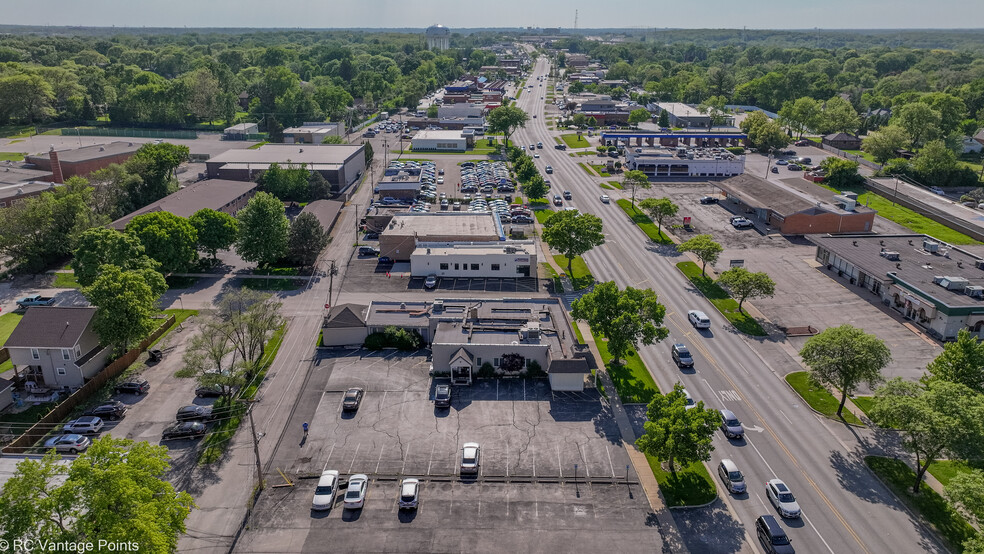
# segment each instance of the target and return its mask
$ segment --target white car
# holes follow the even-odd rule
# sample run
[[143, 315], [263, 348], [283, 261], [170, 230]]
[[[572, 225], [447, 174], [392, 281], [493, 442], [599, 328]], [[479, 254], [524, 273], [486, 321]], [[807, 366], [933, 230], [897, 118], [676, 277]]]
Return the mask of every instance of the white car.
[[399, 509], [415, 509], [418, 507], [419, 497], [419, 488], [420, 483], [418, 479], [414, 478], [407, 478], [402, 481], [400, 488], [399, 505]]
[[84, 416], [74, 420], [70, 421], [63, 426], [62, 432], [66, 434], [98, 434], [104, 426], [104, 422], [101, 418], [94, 416]]
[[444, 184], [444, 178], [443, 176], [439, 176], [438, 178], [437, 176], [437, 184]]
[[368, 485], [368, 477], [364, 474], [357, 474], [349, 477], [348, 486], [344, 497], [343, 506], [347, 509], [360, 509], [364, 506]]
[[928, 189], [932, 192], [938, 195], [944, 195], [946, 194], [944, 190], [939, 187], [935, 186], [928, 187], [930, 188]]
[[606, 204], [610, 203], [610, 197], [607, 195], [602, 194], [600, 197], [601, 202]]
[[338, 485], [339, 472], [335, 470], [324, 470], [321, 476], [315, 491], [312, 506], [312, 510], [327, 510], [332, 508], [336, 496]]
[[767, 497], [783, 518], [799, 518], [801, 515], [801, 510], [792, 493], [783, 481], [779, 479], [771, 479], [766, 484]]
[[685, 405], [685, 409], [688, 410], [696, 407], [696, 403], [687, 389], [683, 389], [683, 393], [685, 396], [686, 401]]
[[709, 317], [704, 312], [697, 310], [690, 310], [688, 313], [688, 319], [693, 326], [698, 329], [706, 329], [711, 327], [711, 323]]
[[479, 470], [480, 445], [478, 443], [471, 442], [463, 444], [462, 455], [460, 469], [461, 474], [477, 474]]

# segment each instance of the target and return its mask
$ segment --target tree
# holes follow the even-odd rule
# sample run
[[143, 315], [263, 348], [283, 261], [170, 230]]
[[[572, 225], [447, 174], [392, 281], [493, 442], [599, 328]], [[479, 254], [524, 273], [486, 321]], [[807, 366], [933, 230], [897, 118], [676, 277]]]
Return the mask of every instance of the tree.
[[510, 145], [509, 138], [516, 129], [524, 127], [529, 119], [528, 114], [521, 109], [513, 106], [504, 106], [493, 109], [486, 117], [486, 121], [490, 132], [498, 133], [499, 132], [503, 133], [506, 145]]
[[873, 156], [877, 162], [883, 164], [889, 160], [898, 157], [897, 151], [911, 144], [911, 139], [904, 129], [897, 125], [888, 125], [882, 127], [877, 131], [871, 133], [862, 140], [862, 149]]
[[698, 402], [695, 407], [687, 410], [683, 384], [677, 382], [672, 391], [664, 395], [657, 393], [647, 406], [647, 419], [644, 424], [644, 434], [635, 441], [641, 452], [667, 462], [671, 472], [675, 474], [677, 461], [684, 466], [694, 463], [708, 461], [714, 448], [712, 442], [713, 435], [720, 421], [720, 417], [715, 410], [705, 408], [703, 401]]
[[[945, 487], [945, 493], [950, 502], [960, 509], [962, 514], [968, 515], [978, 529], [984, 522], [984, 473], [980, 470], [974, 470], [968, 473], [957, 473]], [[978, 554], [984, 550], [984, 539], [978, 535], [963, 542], [963, 552], [967, 554]]]
[[152, 258], [161, 264], [160, 270], [165, 274], [183, 271], [197, 260], [197, 232], [188, 219], [163, 211], [156, 211], [134, 217], [126, 226], [126, 232], [137, 238]]
[[434, 119], [438, 117], [438, 108], [437, 104], [431, 104], [428, 108], [426, 114], [427, 118]]
[[897, 125], [903, 129], [909, 137], [911, 146], [918, 146], [927, 140], [932, 140], [940, 136], [941, 114], [926, 103], [919, 102], [911, 102], [900, 107], [892, 113], [891, 123]]
[[365, 162], [367, 166], [371, 164], [374, 154], [373, 150], [372, 145], [369, 141], [363, 141], [365, 156]]
[[288, 255], [294, 263], [302, 267], [313, 267], [318, 257], [330, 241], [330, 237], [316, 217], [310, 212], [300, 214], [293, 222], [290, 227], [288, 241]]
[[958, 161], [955, 153], [941, 140], [934, 140], [926, 143], [912, 162], [913, 169], [926, 181], [935, 185], [949, 185], [948, 178], [958, 166]]
[[525, 359], [520, 353], [506, 353], [501, 356], [499, 367], [503, 372], [515, 373], [521, 371], [525, 366]]
[[605, 239], [602, 220], [596, 216], [569, 210], [554, 212], [543, 224], [543, 240], [553, 249], [557, 250], [568, 259], [567, 272], [573, 279], [572, 265], [573, 259], [604, 243]]
[[780, 121], [796, 134], [798, 138], [802, 138], [803, 133], [808, 130], [813, 130], [819, 127], [819, 122], [822, 115], [822, 106], [820, 102], [810, 97], [801, 97], [794, 101], [788, 101], [784, 103], [782, 108], [778, 113], [780, 117]]
[[595, 286], [593, 290], [573, 302], [571, 315], [574, 319], [586, 321], [594, 331], [601, 334], [608, 339], [607, 347], [616, 365], [633, 348], [639, 343], [650, 345], [667, 337], [670, 332], [662, 326], [665, 315], [665, 307], [659, 303], [656, 293], [649, 289], [636, 289], [628, 287], [620, 292], [613, 280]]
[[583, 83], [579, 81], [576, 81], [570, 85], [569, 90], [571, 94], [579, 94], [583, 92], [585, 87]]
[[625, 171], [623, 175], [624, 183], [632, 187], [632, 193], [631, 202], [634, 206], [635, 193], [637, 187], [647, 189], [650, 187], [649, 177], [644, 172], [636, 170]]
[[963, 384], [977, 393], [984, 393], [984, 344], [976, 336], [966, 329], [959, 329], [956, 341], [945, 343], [943, 351], [927, 365], [927, 369], [932, 375], [931, 379], [941, 380]]
[[125, 352], [133, 342], [144, 337], [154, 330], [157, 324], [152, 318], [157, 312], [157, 301], [167, 288], [164, 278], [159, 272], [149, 269], [124, 270], [116, 266], [104, 265], [92, 285], [81, 290], [83, 294], [89, 302], [97, 308], [94, 318], [94, 328], [103, 343], [117, 346], [120, 352]]
[[55, 101], [54, 91], [51, 86], [45, 79], [38, 75], [20, 74], [0, 75], [0, 98], [4, 98], [4, 102], [0, 103], [0, 124], [11, 120], [31, 124], [39, 120], [45, 120], [55, 115], [55, 111], [51, 104]]
[[538, 175], [538, 171], [530, 156], [522, 155], [514, 165], [514, 169], [517, 177], [521, 182], [528, 182], [536, 175]]
[[825, 185], [841, 190], [849, 189], [859, 187], [863, 185], [866, 179], [858, 173], [859, 162], [848, 160], [831, 156], [823, 160], [820, 165], [825, 172], [825, 176], [824, 181]]
[[258, 362], [263, 352], [265, 341], [285, 323], [280, 313], [283, 303], [276, 302], [270, 294], [243, 288], [228, 291], [221, 297], [215, 314], [226, 324], [220, 327], [234, 346], [246, 369], [246, 379], [250, 380], [258, 369]]
[[235, 389], [245, 384], [242, 361], [238, 356], [238, 351], [230, 338], [232, 334], [229, 322], [222, 320], [214, 311], [204, 313], [198, 319], [199, 333], [193, 337], [182, 359], [186, 371], [194, 376], [201, 387], [217, 387], [228, 402], [231, 398]]
[[959, 127], [961, 122], [967, 113], [967, 108], [963, 100], [954, 95], [943, 92], [931, 92], [920, 97], [918, 101], [928, 105], [940, 114], [940, 129], [943, 135], [948, 135], [955, 132]]
[[170, 468], [168, 447], [159, 445], [104, 436], [94, 440], [88, 449], [66, 465], [60, 462], [60, 456], [52, 451], [40, 459], [26, 459], [18, 463], [14, 475], [4, 483], [0, 498], [0, 534], [5, 544], [12, 545], [17, 541], [52, 541], [47, 544], [112, 544], [132, 542], [143, 552], [176, 552], [178, 536], [185, 532], [185, 521], [195, 504], [188, 492], [178, 492], [167, 479]]
[[319, 171], [311, 171], [308, 180], [308, 197], [311, 202], [329, 197], [331, 193], [331, 185], [322, 175]]
[[638, 108], [631, 111], [628, 118], [628, 123], [631, 125], [637, 125], [640, 123], [648, 121], [651, 119], [651, 114], [644, 108]]
[[838, 417], [842, 417], [842, 411], [848, 396], [852, 394], [861, 383], [867, 383], [871, 388], [882, 380], [881, 371], [891, 360], [891, 352], [882, 340], [848, 324], [837, 327], [829, 328], [807, 340], [800, 352], [803, 361], [810, 369], [810, 380], [823, 387], [832, 386], [839, 389], [842, 394], [837, 413]]
[[234, 243], [238, 234], [238, 222], [234, 217], [226, 213], [207, 208], [203, 208], [194, 213], [189, 219], [190, 224], [195, 228], [197, 235], [197, 248], [210, 254], [212, 259], [216, 261], [217, 251], [229, 249]]
[[661, 128], [670, 128], [669, 113], [667, 110], [661, 110], [658, 118], [657, 125]]
[[144, 144], [125, 164], [128, 172], [140, 175], [143, 180], [142, 194], [138, 198], [134, 198], [135, 208], [140, 208], [164, 197], [176, 190], [175, 170], [189, 158], [189, 147], [164, 142], [156, 144]]
[[246, 261], [264, 264], [273, 263], [286, 255], [288, 243], [289, 223], [286, 217], [283, 203], [271, 194], [260, 192], [250, 199], [246, 206], [238, 212], [237, 217], [239, 224], [239, 237], [235, 244], [236, 251]]
[[661, 227], [662, 223], [666, 218], [675, 216], [680, 208], [668, 198], [648, 198], [641, 201], [639, 207], [648, 214], [651, 219], [657, 222], [658, 226], [658, 233], [662, 238]]
[[543, 199], [547, 193], [548, 188], [543, 178], [536, 172], [523, 187], [523, 190], [527, 197], [531, 199]]
[[962, 384], [939, 380], [933, 380], [923, 385], [896, 378], [889, 381], [876, 392], [870, 414], [876, 423], [883, 427], [895, 429], [902, 434], [904, 448], [915, 455], [916, 477], [913, 487], [913, 493], [918, 494], [919, 486], [928, 467], [935, 461], [943, 457], [951, 458], [978, 459], [984, 452], [984, 431], [981, 418], [984, 414], [984, 404], [980, 396]]
[[718, 283], [728, 289], [732, 297], [738, 298], [739, 313], [743, 313], [742, 304], [747, 298], [770, 297], [774, 295], [775, 283], [766, 272], [750, 272], [742, 267], [736, 267], [725, 271], [719, 276]]
[[261, 190], [271, 194], [282, 201], [288, 201], [305, 202], [309, 200], [308, 195], [310, 190], [309, 179], [310, 171], [303, 165], [297, 165], [289, 163], [284, 167], [277, 163], [272, 163], [268, 168], [258, 176], [256, 180]]
[[322, 140], [321, 144], [345, 144], [345, 140], [343, 136], [337, 135], [327, 135]]
[[749, 144], [759, 150], [766, 151], [784, 147], [789, 144], [790, 139], [779, 125], [771, 120], [767, 115], [760, 111], [756, 111], [747, 116], [740, 124], [740, 128], [747, 134]]
[[679, 252], [691, 252], [695, 254], [702, 263], [702, 276], [706, 274], [705, 270], [708, 263], [714, 264], [723, 250], [721, 245], [713, 241], [711, 235], [707, 234], [700, 234], [676, 246]]
[[822, 134], [841, 132], [849, 133], [853, 134], [857, 132], [860, 122], [858, 115], [851, 103], [839, 96], [834, 96], [825, 103], [822, 115], [819, 121], [819, 127], [818, 131]]
[[124, 270], [139, 269], [159, 270], [160, 264], [146, 256], [144, 247], [135, 236], [110, 229], [100, 227], [87, 230], [80, 237], [78, 246], [75, 251], [72, 266], [77, 282], [84, 287], [92, 285], [101, 272], [101, 268], [106, 265], [116, 266]]
[[222, 95], [219, 81], [208, 68], [203, 67], [185, 75], [185, 85], [187, 89], [187, 110], [199, 120], [210, 122], [219, 118], [222, 114]]

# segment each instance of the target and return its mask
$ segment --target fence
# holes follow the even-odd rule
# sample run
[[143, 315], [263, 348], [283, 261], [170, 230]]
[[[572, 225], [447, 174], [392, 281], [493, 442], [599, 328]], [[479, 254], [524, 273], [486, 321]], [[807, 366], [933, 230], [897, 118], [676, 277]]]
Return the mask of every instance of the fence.
[[77, 136], [124, 137], [149, 138], [174, 139], [196, 139], [198, 135], [197, 131], [185, 130], [141, 129], [133, 128], [112, 128], [102, 127], [98, 128], [88, 127], [80, 128], [61, 128], [60, 132], [62, 136]]
[[900, 205], [916, 212], [945, 226], [967, 235], [977, 240], [984, 241], [984, 230], [961, 219], [952, 216], [933, 206], [906, 195], [896, 195], [894, 188], [870, 179], [866, 179], [867, 188]]
[[110, 364], [76, 391], [60, 403], [20, 436], [2, 450], [3, 454], [22, 454], [52, 431], [53, 427], [64, 419], [77, 407], [85, 402], [104, 385], [110, 380], [120, 375], [133, 363], [146, 348], [169, 329], [176, 321], [175, 316], [171, 315], [149, 336], [142, 341], [137, 347], [130, 350]]
[[860, 155], [848, 152], [821, 143], [816, 145], [824, 150], [835, 154], [836, 155], [855, 161], [862, 165], [877, 171], [882, 169], [882, 165], [870, 161], [864, 158]]

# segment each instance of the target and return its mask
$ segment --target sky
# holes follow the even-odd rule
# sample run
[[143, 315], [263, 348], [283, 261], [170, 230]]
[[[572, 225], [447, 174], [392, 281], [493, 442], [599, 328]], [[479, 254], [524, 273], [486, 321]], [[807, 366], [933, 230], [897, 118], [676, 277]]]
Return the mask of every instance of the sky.
[[573, 27], [577, 9], [579, 28], [620, 27], [785, 29], [960, 28], [984, 26], [984, 2], [978, 0], [624, 0], [614, 3], [590, 0], [320, 0], [2, 0], [3, 16], [0, 23], [25, 25], [167, 27], [301, 27], [310, 28], [401, 27], [422, 28], [438, 22], [448, 27]]

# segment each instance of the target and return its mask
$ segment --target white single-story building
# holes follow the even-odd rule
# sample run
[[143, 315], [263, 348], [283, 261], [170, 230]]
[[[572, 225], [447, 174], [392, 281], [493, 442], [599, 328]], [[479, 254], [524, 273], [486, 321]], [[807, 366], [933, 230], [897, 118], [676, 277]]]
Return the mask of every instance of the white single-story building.
[[341, 304], [331, 307], [328, 314], [324, 319], [322, 327], [322, 337], [321, 346], [338, 347], [343, 346], [362, 345], [368, 335], [365, 319], [368, 309], [367, 305], [347, 304]]
[[257, 123], [240, 123], [224, 129], [224, 137], [228, 140], [245, 140], [248, 135], [254, 135], [259, 133]]
[[741, 155], [724, 154], [708, 152], [692, 156], [683, 148], [684, 155], [677, 155], [682, 150], [660, 147], [631, 147], [625, 149], [625, 169], [642, 171], [651, 177], [659, 178], [676, 177], [727, 177], [744, 174], [745, 157]]
[[283, 134], [285, 144], [321, 144], [325, 137], [330, 136], [345, 136], [344, 124], [334, 123], [305, 122], [301, 126], [291, 127], [284, 129]]
[[464, 152], [469, 145], [467, 137], [463, 134], [461, 130], [420, 130], [411, 140], [411, 147], [413, 151], [447, 151]]
[[537, 261], [535, 244], [531, 240], [521, 241], [466, 243], [442, 243], [424, 242], [418, 243], [410, 258], [412, 276], [422, 276], [435, 275], [439, 277], [488, 277], [511, 278], [528, 277], [536, 273]]

